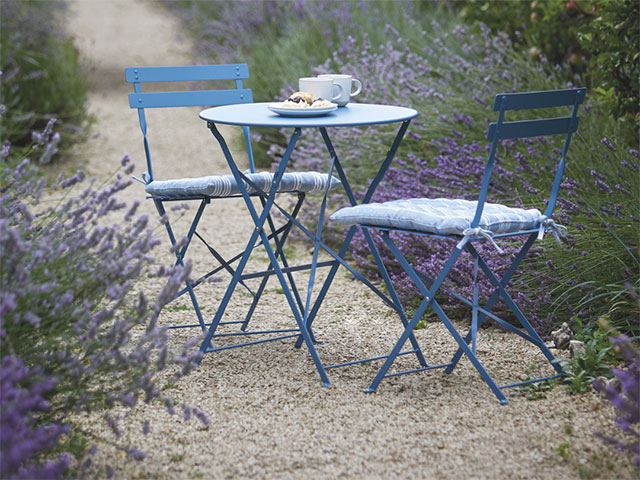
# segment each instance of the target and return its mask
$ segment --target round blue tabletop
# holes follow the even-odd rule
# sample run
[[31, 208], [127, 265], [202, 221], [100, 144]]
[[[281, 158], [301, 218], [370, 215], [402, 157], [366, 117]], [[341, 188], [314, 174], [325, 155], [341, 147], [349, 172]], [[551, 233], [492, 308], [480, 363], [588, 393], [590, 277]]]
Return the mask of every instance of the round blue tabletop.
[[409, 108], [385, 105], [351, 103], [344, 107], [339, 108], [325, 115], [310, 117], [291, 117], [278, 115], [267, 108], [270, 103], [250, 103], [215, 107], [204, 110], [199, 114], [201, 119], [215, 123], [244, 126], [277, 127], [335, 127], [380, 124], [400, 122], [414, 118], [418, 115], [417, 111]]

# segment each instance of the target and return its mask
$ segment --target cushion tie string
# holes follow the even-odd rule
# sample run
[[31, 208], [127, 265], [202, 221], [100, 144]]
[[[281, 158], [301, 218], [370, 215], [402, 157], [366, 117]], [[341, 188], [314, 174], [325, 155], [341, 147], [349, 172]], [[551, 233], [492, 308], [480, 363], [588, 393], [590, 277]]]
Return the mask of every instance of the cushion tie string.
[[556, 223], [544, 215], [542, 216], [537, 239], [542, 240], [545, 233], [550, 231], [553, 235], [557, 243], [558, 242], [565, 241], [567, 235], [568, 229], [564, 226]]
[[143, 172], [141, 176], [142, 176], [142, 179], [139, 178], [135, 176], [132, 176], [133, 179], [145, 185], [148, 185], [151, 181], [150, 174], [149, 176], [148, 172]]
[[467, 228], [462, 232], [463, 238], [458, 244], [457, 248], [461, 249], [469, 242], [472, 237], [483, 237], [491, 242], [498, 252], [498, 253], [503, 254], [504, 252], [496, 243], [493, 236], [495, 234], [491, 231], [480, 227], [473, 228]]

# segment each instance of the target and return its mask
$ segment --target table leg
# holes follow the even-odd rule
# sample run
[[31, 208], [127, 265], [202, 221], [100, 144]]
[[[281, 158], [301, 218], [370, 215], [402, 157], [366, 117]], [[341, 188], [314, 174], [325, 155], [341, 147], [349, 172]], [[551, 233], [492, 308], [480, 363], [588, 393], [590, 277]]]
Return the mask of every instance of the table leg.
[[[411, 121], [407, 120], [402, 123], [391, 147], [375, 178], [370, 183], [363, 199], [362, 203], [369, 203], [377, 187], [389, 168], [393, 160], [401, 142]], [[357, 202], [349, 182], [341, 165], [326, 129], [322, 128], [320, 130], [326, 147], [332, 158], [332, 165], [335, 164], [335, 168], [350, 203], [355, 206]], [[338, 270], [339, 265], [345, 263], [341, 262], [332, 266], [315, 302], [307, 318], [307, 325], [310, 328]], [[351, 242], [356, 231], [356, 227], [352, 226], [349, 230], [338, 253], [338, 257], [343, 260], [349, 248]], [[393, 308], [400, 313], [403, 310], [392, 303], [394, 302], [383, 296], [382, 298]], [[296, 343], [297, 348], [301, 346], [302, 340], [300, 337]], [[375, 288], [374, 292], [381, 296]]]
[[281, 161], [276, 170], [273, 181], [263, 208], [262, 212], [259, 216], [252, 202], [239, 170], [224, 139], [213, 123], [209, 122], [208, 126], [219, 143], [240, 190], [255, 227], [246, 249], [234, 274], [212, 323], [204, 339], [200, 349], [203, 353], [207, 349], [239, 279], [259, 236], [275, 271], [306, 345], [325, 387], [330, 385], [329, 379], [316, 351], [309, 331], [287, 283], [277, 258], [271, 246], [267, 235], [263, 228], [275, 200], [277, 190], [294, 147], [302, 131], [296, 127]]

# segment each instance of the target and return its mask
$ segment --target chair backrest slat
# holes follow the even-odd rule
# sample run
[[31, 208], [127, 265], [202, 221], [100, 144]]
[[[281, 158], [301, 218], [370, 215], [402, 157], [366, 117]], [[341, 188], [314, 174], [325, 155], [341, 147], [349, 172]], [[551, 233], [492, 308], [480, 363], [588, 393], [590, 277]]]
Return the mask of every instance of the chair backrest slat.
[[506, 93], [496, 95], [493, 107], [494, 112], [500, 110], [501, 104], [504, 98], [503, 111], [546, 108], [561, 106], [573, 106], [577, 99], [579, 104], [583, 103], [585, 96], [585, 89], [567, 89], [565, 90], [544, 91], [515, 93]]
[[[557, 118], [530, 120], [507, 122], [502, 123], [498, 131], [498, 139], [521, 138], [543, 136], [548, 135], [573, 133], [576, 131], [579, 117], [576, 117], [576, 121], [572, 123], [572, 117], [561, 117]], [[496, 133], [496, 123], [491, 123], [487, 135], [487, 140], [493, 140]]]
[[126, 81], [130, 83], [139, 82], [166, 82], [199, 81], [210, 81], [245, 79], [249, 78], [249, 70], [247, 64], [228, 64], [226, 65], [208, 65], [186, 66], [148, 67], [131, 67], [125, 69], [125, 75]]
[[129, 94], [129, 102], [131, 108], [152, 108], [175, 107], [198, 106], [216, 106], [245, 103], [253, 103], [252, 92], [250, 89], [230, 89], [228, 90], [186, 91], [170, 92], [161, 92], [133, 93]]

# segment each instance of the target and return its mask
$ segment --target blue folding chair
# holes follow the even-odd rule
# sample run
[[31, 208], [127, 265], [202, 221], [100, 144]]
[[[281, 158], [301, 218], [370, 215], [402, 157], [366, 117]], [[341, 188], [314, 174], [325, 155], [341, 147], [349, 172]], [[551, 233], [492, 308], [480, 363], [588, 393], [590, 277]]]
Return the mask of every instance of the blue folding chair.
[[[451, 373], [464, 353], [503, 405], [507, 403], [503, 389], [555, 378], [563, 374], [563, 370], [505, 288], [536, 239], [541, 239], [545, 232], [551, 231], [556, 238], [562, 237], [566, 230], [551, 219], [563, 176], [567, 154], [572, 134], [577, 130], [579, 105], [584, 102], [585, 88], [564, 90], [502, 94], [495, 96], [494, 111], [498, 112], [497, 122], [490, 125], [486, 139], [492, 141], [477, 201], [441, 198], [435, 199], [417, 198], [378, 203], [364, 204], [339, 210], [330, 218], [343, 225], [358, 225], [367, 231], [373, 229], [380, 231], [382, 239], [420, 292], [423, 299], [367, 391], [372, 393], [385, 377], [445, 367], [445, 373]], [[487, 195], [497, 149], [502, 139], [540, 137], [548, 135], [565, 135], [562, 154], [556, 170], [547, 207], [544, 214], [536, 209], [524, 209], [486, 202]], [[556, 371], [556, 375], [498, 386], [485, 369], [476, 354], [476, 339], [479, 328], [488, 317], [499, 325], [537, 346]], [[389, 369], [419, 321], [428, 308], [432, 309], [458, 344], [458, 349], [451, 361], [445, 364], [428, 366], [404, 372], [388, 374]], [[457, 244], [437, 277], [430, 278], [415, 269], [397, 247], [390, 235], [393, 231], [443, 239], [458, 239]], [[500, 251], [495, 239], [520, 236], [525, 238], [522, 248], [502, 277], [498, 278], [473, 246], [475, 242], [489, 240]], [[473, 288], [472, 299], [468, 299], [441, 285], [465, 249], [474, 260]], [[464, 338], [456, 329], [450, 319], [435, 299], [438, 290], [445, 291], [472, 308], [472, 321], [470, 331]], [[506, 111], [543, 109], [553, 107], [572, 107], [571, 115], [557, 118], [538, 118], [531, 120], [505, 121]], [[493, 291], [484, 306], [479, 305], [477, 279], [478, 270], [482, 271], [492, 285]], [[522, 327], [518, 328], [490, 311], [500, 297], [504, 301]], [[370, 242], [375, 261], [382, 266], [381, 257], [376, 247]], [[383, 265], [381, 273], [385, 282], [392, 282]]]
[[[194, 289], [222, 270], [234, 275], [233, 264], [242, 257], [243, 251], [227, 261], [209, 242], [202, 237], [197, 228], [206, 206], [213, 200], [228, 198], [243, 198], [233, 174], [178, 179], [158, 180], [154, 178], [149, 142], [147, 136], [148, 124], [144, 109], [151, 108], [204, 107], [249, 103], [253, 102], [252, 91], [243, 87], [243, 80], [249, 78], [249, 70], [246, 64], [221, 65], [153, 67], [134, 67], [125, 69], [126, 82], [133, 83], [134, 93], [129, 94], [130, 107], [137, 109], [142, 132], [147, 165], [147, 171], [142, 175], [146, 192], [153, 201], [159, 214], [163, 218], [172, 247], [177, 248], [178, 241], [167, 215], [164, 203], [194, 201], [200, 203], [186, 235], [185, 242], [176, 249], [176, 265], [183, 265], [193, 236], [201, 241], [217, 262], [216, 267], [196, 280], [187, 280], [185, 287], [177, 294], [174, 300], [188, 293], [197, 318], [197, 323], [172, 325], [168, 328], [180, 328], [199, 327], [205, 332], [209, 325], [205, 322]], [[329, 188], [340, 182], [336, 179], [317, 172], [286, 173], [279, 191], [296, 194], [297, 198], [290, 215], [295, 219], [308, 192], [316, 190], [323, 191], [329, 182]], [[254, 297], [244, 319], [224, 322], [220, 324], [240, 324], [240, 331], [233, 334], [221, 334], [215, 336], [291, 333], [289, 330], [248, 331], [247, 326], [270, 277], [275, 273], [270, 265], [267, 270], [243, 275], [239, 283]], [[262, 193], [270, 187], [273, 180], [273, 172], [255, 172], [249, 127], [242, 127], [249, 161], [249, 171], [241, 173], [246, 188], [264, 202]], [[231, 81], [235, 88], [208, 90], [198, 90], [143, 92], [142, 85], [163, 82], [211, 82]], [[267, 238], [276, 243], [276, 256], [288, 267], [283, 247], [293, 223], [289, 221], [278, 227], [270, 216], [267, 223], [271, 231]], [[298, 303], [302, 306], [302, 300], [290, 271], [288, 277]], [[250, 288], [245, 279], [263, 277], [257, 288]], [[261, 341], [275, 340], [297, 335], [289, 334]], [[252, 344], [257, 342], [247, 342], [223, 348]]]

